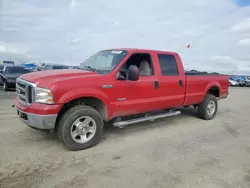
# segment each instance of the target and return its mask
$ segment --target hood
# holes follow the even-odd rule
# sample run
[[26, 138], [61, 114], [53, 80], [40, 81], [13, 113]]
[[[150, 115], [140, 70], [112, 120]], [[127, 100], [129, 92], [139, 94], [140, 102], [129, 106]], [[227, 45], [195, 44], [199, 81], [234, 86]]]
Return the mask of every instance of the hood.
[[42, 84], [43, 86], [47, 86], [53, 84], [57, 83], [55, 82], [60, 82], [76, 78], [84, 77], [92, 75], [96, 75], [96, 73], [91, 71], [80, 70], [74, 69], [62, 69], [58, 70], [50, 70], [35, 72], [30, 73], [22, 75], [19, 77], [21, 78], [28, 81], [32, 82], [38, 85], [38, 86]]

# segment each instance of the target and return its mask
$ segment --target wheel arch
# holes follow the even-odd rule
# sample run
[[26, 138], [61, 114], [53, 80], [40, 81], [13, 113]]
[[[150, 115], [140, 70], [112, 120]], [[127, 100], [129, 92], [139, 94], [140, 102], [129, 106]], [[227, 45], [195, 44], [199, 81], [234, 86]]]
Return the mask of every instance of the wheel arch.
[[211, 94], [218, 98], [220, 97], [221, 86], [220, 85], [218, 82], [214, 82], [210, 84], [206, 87], [206, 88], [203, 99], [207, 94]]

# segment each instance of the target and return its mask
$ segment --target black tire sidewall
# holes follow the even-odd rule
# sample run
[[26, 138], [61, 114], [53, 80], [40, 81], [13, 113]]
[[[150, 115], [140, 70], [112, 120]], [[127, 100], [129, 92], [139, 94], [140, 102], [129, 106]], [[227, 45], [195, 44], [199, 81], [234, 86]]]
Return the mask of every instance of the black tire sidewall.
[[[207, 94], [204, 99], [202, 103], [199, 106], [198, 112], [200, 117], [206, 120], [210, 120], [214, 118], [217, 113], [218, 107], [218, 102], [216, 97], [210, 94]], [[211, 100], [214, 101], [215, 105], [215, 110], [213, 114], [211, 115], [209, 115], [207, 111], [207, 107], [209, 103]]]
[[[205, 103], [205, 110], [204, 108], [205, 112], [205, 116], [207, 120], [213, 119], [217, 112], [218, 106], [217, 100], [216, 97], [209, 95], [206, 100]], [[215, 104], [215, 110], [213, 114], [211, 115], [208, 114], [207, 110], [206, 110], [208, 105], [210, 101], [213, 101]]]
[[[103, 121], [101, 117], [97, 111], [93, 108], [88, 106], [79, 106], [81, 105], [70, 108], [63, 116], [62, 116], [58, 130], [58, 136], [60, 140], [62, 140], [65, 145], [69, 150], [74, 150], [72, 151], [86, 149], [91, 147], [97, 144], [101, 139], [103, 131]], [[81, 116], [88, 116], [92, 118], [96, 123], [97, 129], [95, 134], [93, 138], [89, 141], [85, 143], [81, 144], [74, 141], [71, 136], [70, 133], [73, 122]]]

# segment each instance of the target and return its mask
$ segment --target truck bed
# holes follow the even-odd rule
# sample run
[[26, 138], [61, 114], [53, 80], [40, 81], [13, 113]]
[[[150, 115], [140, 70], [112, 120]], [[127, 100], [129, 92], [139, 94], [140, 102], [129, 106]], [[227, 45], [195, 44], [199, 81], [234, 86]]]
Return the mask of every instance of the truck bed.
[[229, 80], [227, 75], [212, 75], [206, 74], [208, 75], [186, 75], [186, 96], [185, 105], [191, 105], [197, 103], [197, 102], [200, 103], [203, 99], [205, 94], [208, 89], [214, 86], [214, 87], [218, 87], [220, 91], [220, 93], [218, 93], [218, 98], [224, 98], [227, 96], [228, 92]]

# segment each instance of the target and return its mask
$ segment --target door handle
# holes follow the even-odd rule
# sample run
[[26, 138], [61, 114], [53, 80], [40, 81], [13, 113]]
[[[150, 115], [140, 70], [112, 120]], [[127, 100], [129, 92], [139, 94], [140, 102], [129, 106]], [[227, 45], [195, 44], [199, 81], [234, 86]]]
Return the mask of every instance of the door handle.
[[182, 87], [183, 85], [183, 81], [181, 80], [179, 80], [179, 86]]
[[154, 84], [154, 88], [157, 89], [159, 88], [159, 81], [155, 81], [153, 82]]

